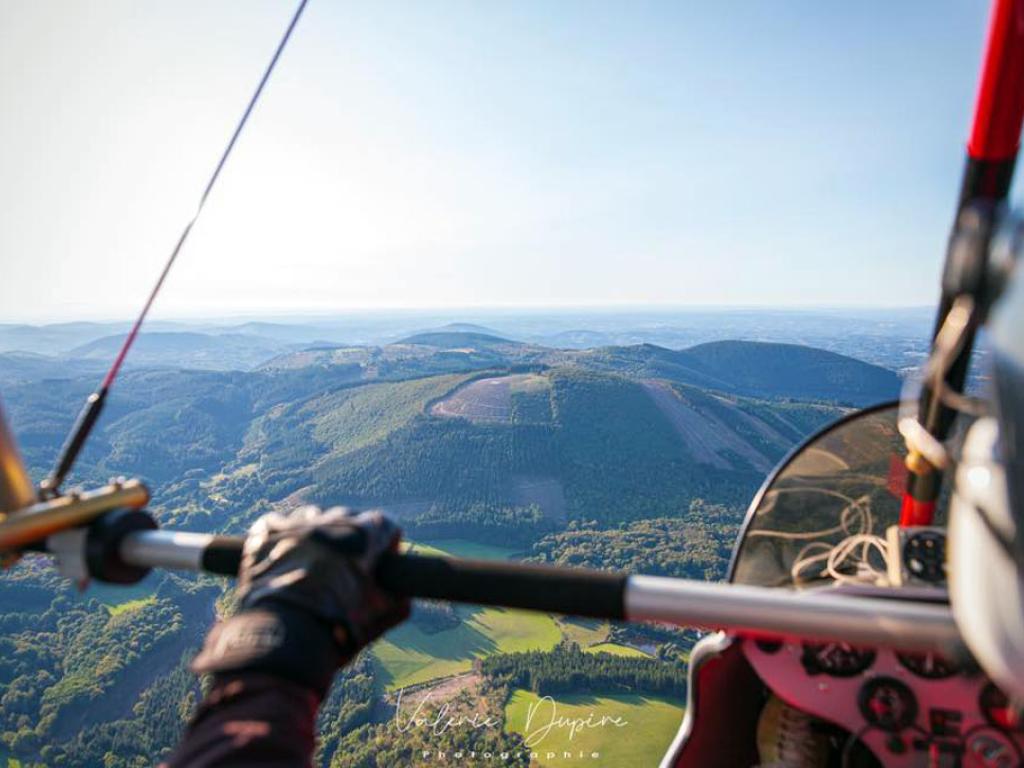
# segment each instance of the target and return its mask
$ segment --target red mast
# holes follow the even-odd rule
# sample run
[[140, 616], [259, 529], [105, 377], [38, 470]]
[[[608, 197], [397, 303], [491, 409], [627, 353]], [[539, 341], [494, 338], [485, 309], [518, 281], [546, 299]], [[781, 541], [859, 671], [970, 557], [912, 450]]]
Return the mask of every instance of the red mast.
[[[986, 211], [990, 217], [1007, 197], [1013, 175], [1024, 118], [1024, 0], [994, 0], [983, 58], [977, 99], [967, 147], [967, 158], [950, 245], [954, 243], [973, 217], [964, 214], [970, 210]], [[908, 457], [908, 481], [899, 523], [904, 526], [931, 524], [941, 484], [942, 473], [914, 452]], [[947, 436], [955, 414], [943, 404], [935, 402], [935, 392], [926, 384], [922, 391], [918, 417], [922, 426], [941, 441]], [[945, 387], [962, 392], [966, 377], [978, 318], [974, 318], [966, 330], [962, 349], [945, 373]], [[953, 262], [952, 247], [947, 252], [942, 293], [934, 333], [941, 329], [960, 291], [952, 277], [960, 265]], [[983, 253], [987, 253], [989, 231], [985, 229]]]

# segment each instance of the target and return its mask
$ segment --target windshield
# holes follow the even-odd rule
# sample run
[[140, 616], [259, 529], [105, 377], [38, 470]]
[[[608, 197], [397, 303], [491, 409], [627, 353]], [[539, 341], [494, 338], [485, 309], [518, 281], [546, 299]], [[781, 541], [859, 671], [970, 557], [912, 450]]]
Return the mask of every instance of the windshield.
[[736, 582], [769, 586], [796, 586], [825, 581], [870, 581], [884, 573], [884, 538], [887, 527], [897, 523], [905, 478], [903, 441], [897, 430], [897, 406], [892, 406], [864, 412], [843, 421], [811, 440], [778, 472], [753, 501], [747, 528], [737, 551], [733, 576]]

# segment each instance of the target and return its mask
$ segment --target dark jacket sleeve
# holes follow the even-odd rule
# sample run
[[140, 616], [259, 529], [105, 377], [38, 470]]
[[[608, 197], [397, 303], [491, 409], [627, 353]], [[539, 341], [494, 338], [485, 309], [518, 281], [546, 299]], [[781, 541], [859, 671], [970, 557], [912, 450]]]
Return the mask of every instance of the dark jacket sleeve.
[[258, 673], [240, 673], [216, 678], [213, 687], [187, 728], [184, 738], [168, 761], [160, 768], [232, 768], [244, 766], [259, 766], [267, 768], [305, 768], [310, 765], [314, 748], [314, 730], [319, 698], [311, 689], [275, 676]]

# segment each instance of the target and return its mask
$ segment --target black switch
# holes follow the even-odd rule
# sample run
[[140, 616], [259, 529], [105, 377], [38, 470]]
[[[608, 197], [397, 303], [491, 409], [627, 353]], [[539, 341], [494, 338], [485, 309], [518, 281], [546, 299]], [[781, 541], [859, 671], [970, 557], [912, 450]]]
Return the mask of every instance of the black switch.
[[958, 711], [954, 710], [942, 709], [935, 708], [929, 710], [930, 731], [936, 736], [940, 736], [959, 737], [961, 733], [962, 714]]

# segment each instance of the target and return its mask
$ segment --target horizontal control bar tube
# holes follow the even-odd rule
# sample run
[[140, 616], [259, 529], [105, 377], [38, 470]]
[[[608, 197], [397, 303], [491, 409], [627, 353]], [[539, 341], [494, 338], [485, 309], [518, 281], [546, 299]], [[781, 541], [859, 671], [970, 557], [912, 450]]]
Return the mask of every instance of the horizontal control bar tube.
[[948, 605], [899, 599], [899, 592], [894, 590], [892, 598], [852, 596], [827, 587], [803, 591], [633, 575], [629, 580], [626, 593], [626, 616], [631, 621], [660, 621], [679, 625], [732, 630], [747, 634], [805, 639], [838, 640], [853, 644], [876, 645], [911, 650], [932, 650], [955, 653], [963, 646]]
[[[826, 588], [803, 591], [646, 576], [629, 576], [599, 571], [484, 560], [471, 560], [395, 553], [384, 557], [378, 575], [385, 588], [412, 597], [438, 599], [618, 620], [653, 621], [764, 636], [839, 640], [851, 643], [954, 653], [963, 646], [947, 605], [891, 597], [853, 596]], [[121, 544], [121, 556], [125, 562], [140, 566], [198, 570], [229, 576], [237, 575], [243, 539], [202, 534], [147, 531], [129, 534]]]

